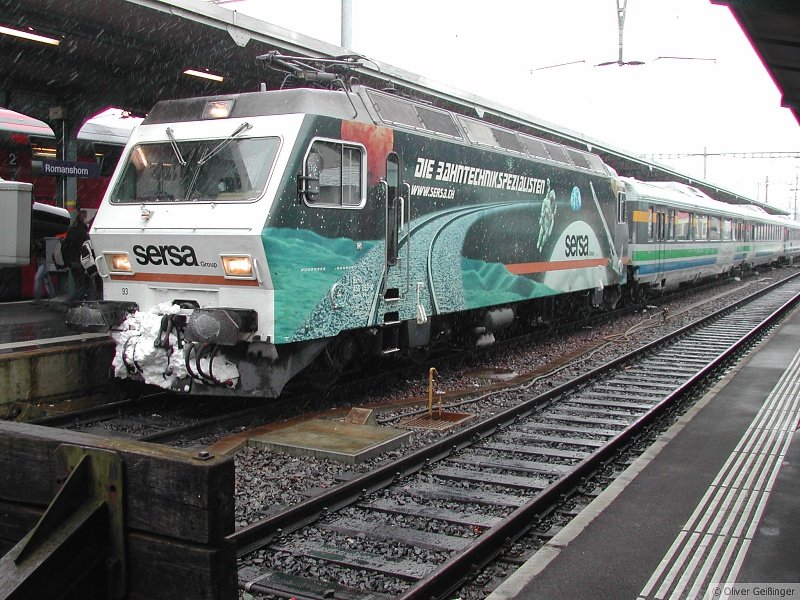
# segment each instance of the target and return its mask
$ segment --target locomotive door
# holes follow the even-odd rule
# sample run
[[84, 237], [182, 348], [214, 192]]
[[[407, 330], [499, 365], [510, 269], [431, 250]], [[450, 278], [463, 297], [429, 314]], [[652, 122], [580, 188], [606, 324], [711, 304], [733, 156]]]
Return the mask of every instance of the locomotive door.
[[405, 197], [403, 192], [410, 192], [410, 185], [402, 180], [401, 158], [397, 153], [393, 152], [387, 156], [386, 178], [384, 182], [386, 195], [385, 212], [385, 244], [386, 248], [385, 259], [384, 300], [390, 300], [399, 299], [408, 291], [410, 262], [410, 226], [404, 238], [403, 236], [407, 221], [406, 215], [410, 213], [408, 205], [408, 193]]

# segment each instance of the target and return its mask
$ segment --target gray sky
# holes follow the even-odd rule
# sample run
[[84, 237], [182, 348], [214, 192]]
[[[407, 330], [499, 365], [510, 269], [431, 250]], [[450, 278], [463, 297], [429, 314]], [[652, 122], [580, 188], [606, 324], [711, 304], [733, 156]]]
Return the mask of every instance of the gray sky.
[[[662, 153], [800, 151], [800, 126], [788, 110], [781, 108], [779, 92], [727, 8], [713, 5], [707, 0], [629, 0], [624, 36], [624, 60], [645, 60], [644, 66], [593, 66], [597, 63], [618, 58], [616, 0], [491, 0], [404, 0], [400, 3], [381, 0], [353, 0], [353, 51], [500, 103], [637, 154]], [[793, 206], [800, 169], [799, 159], [741, 159], [710, 157], [706, 160], [707, 179], [740, 193], [790, 210]], [[222, 6], [336, 45], [340, 43], [339, 0], [295, 0], [291, 3], [262, 0], [240, 0]], [[694, 176], [703, 177], [703, 158], [660, 160]], [[660, 56], [715, 58], [711, 61], [654, 59]], [[543, 70], [538, 67], [581, 60], [585, 63]]]

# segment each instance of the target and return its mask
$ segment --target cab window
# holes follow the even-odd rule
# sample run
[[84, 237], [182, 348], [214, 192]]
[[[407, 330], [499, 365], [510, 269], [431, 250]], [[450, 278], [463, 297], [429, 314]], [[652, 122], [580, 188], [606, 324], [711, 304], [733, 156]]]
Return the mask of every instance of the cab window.
[[300, 191], [308, 205], [324, 207], [359, 208], [365, 204], [365, 164], [363, 147], [334, 141], [322, 140], [314, 140], [304, 160], [303, 174], [300, 184]]

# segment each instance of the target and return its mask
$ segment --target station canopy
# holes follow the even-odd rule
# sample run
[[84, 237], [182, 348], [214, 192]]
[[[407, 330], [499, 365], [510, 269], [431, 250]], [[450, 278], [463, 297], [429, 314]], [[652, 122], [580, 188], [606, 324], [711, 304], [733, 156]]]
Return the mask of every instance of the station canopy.
[[791, 110], [799, 124], [800, 122], [800, 2], [796, 0], [712, 0], [716, 4], [728, 6], [781, 93], [783, 106]]
[[[347, 50], [253, 18], [202, 0], [0, 0], [0, 101], [0, 105], [51, 123], [59, 117], [69, 119], [73, 133], [88, 118], [110, 105], [143, 116], [159, 100], [250, 91], [257, 91], [263, 82], [269, 90], [279, 88], [285, 75], [267, 69], [255, 58], [272, 50], [294, 55], [329, 58], [348, 54]], [[599, 154], [619, 174], [645, 180], [674, 180], [693, 185], [710, 195], [733, 204], [753, 204], [752, 199], [687, 176], [667, 166], [645, 160], [613, 146], [474, 95], [430, 81], [387, 64], [367, 60], [358, 72], [360, 82], [379, 89], [388, 87], [454, 111]], [[771, 5], [795, 5], [794, 0], [746, 2], [768, 10]], [[185, 74], [188, 69], [200, 74], [217, 76], [217, 80]], [[733, 12], [738, 1], [728, 0]], [[770, 213], [782, 211], [763, 205]]]

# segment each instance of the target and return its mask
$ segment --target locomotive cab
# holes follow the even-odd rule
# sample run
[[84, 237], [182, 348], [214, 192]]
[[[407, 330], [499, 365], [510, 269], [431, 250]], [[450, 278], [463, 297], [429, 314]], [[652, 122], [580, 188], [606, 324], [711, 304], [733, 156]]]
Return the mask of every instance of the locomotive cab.
[[[297, 157], [307, 144], [297, 141], [312, 112], [339, 112], [340, 96], [304, 90], [161, 102], [157, 104], [131, 138], [91, 229], [90, 238], [98, 272], [103, 279], [104, 300], [70, 309], [68, 320], [75, 327], [94, 330], [111, 329], [121, 347], [114, 365], [118, 374], [143, 377], [145, 381], [183, 391], [248, 386], [255, 393], [264, 393], [264, 380], [277, 381], [267, 393], [277, 396], [283, 384], [261, 367], [250, 369], [243, 383], [240, 366], [251, 355], [274, 365], [278, 358], [275, 347], [274, 288], [265, 249], [264, 230], [282, 202], [297, 203]], [[286, 114], [285, 105], [301, 107], [297, 113]]]

